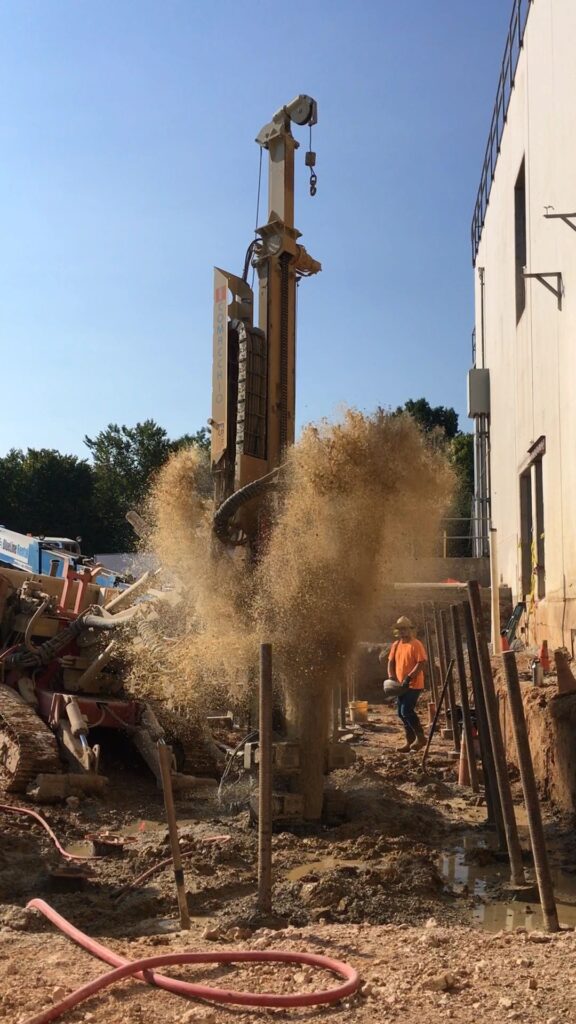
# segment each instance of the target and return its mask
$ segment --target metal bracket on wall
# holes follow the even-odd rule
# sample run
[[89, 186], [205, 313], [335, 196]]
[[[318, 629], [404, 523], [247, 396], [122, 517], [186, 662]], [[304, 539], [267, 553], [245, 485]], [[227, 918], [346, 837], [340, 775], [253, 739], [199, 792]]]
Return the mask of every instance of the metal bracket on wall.
[[[556, 297], [558, 304], [558, 309], [562, 310], [562, 298], [564, 294], [564, 288], [562, 274], [561, 272], [551, 272], [529, 273], [524, 270], [523, 275], [524, 279], [536, 279]], [[548, 278], [552, 278], [556, 280], [556, 287], [549, 283]]]
[[[559, 219], [565, 222], [572, 230], [576, 231], [576, 212], [574, 213], [544, 213], [544, 219]], [[552, 207], [548, 207], [545, 209], [552, 209]]]

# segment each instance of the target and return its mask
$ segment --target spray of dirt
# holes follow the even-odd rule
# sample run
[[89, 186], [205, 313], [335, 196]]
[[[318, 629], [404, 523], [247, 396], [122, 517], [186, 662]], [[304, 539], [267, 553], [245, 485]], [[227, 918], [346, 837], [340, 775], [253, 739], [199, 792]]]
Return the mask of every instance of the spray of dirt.
[[269, 509], [273, 525], [266, 550], [251, 570], [243, 554], [226, 552], [211, 535], [211, 505], [200, 497], [205, 466], [199, 453], [191, 448], [175, 455], [160, 474], [151, 495], [149, 513], [153, 549], [175, 587], [174, 602], [147, 629], [156, 633], [156, 643], [140, 636], [134, 655], [134, 676], [177, 706], [208, 710], [216, 693], [225, 692], [231, 700], [249, 699], [260, 641], [272, 642], [276, 679], [283, 695], [288, 732], [301, 740], [306, 817], [318, 817], [325, 749], [329, 735], [333, 695], [346, 677], [346, 669], [367, 622], [405, 559], [430, 553], [453, 488], [453, 475], [443, 455], [426, 443], [411, 418], [392, 416], [381, 411], [371, 416], [348, 410], [340, 423], [308, 428], [288, 455], [282, 490]]

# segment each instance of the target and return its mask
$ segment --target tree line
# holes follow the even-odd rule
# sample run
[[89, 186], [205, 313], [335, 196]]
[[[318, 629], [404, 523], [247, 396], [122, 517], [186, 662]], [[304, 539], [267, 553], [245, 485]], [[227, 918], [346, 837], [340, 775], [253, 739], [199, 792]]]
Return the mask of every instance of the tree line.
[[[82, 550], [86, 555], [135, 550], [136, 536], [124, 517], [130, 509], [141, 509], [146, 497], [151, 479], [173, 451], [192, 444], [208, 452], [210, 444], [207, 428], [171, 441], [166, 431], [151, 418], [132, 427], [111, 424], [92, 438], [84, 437], [91, 461], [51, 449], [13, 449], [0, 459], [0, 524], [17, 532], [51, 536], [82, 537]], [[441, 406], [431, 407], [426, 399], [421, 398], [396, 409], [394, 414], [408, 413], [417, 421], [423, 431], [445, 450], [456, 471], [458, 483], [452, 516], [470, 517], [473, 488], [473, 435], [460, 432], [456, 410]], [[467, 554], [466, 545], [453, 543], [451, 547], [452, 554]], [[449, 531], [453, 536], [463, 529], [454, 523]]]
[[124, 516], [131, 509], [141, 509], [152, 477], [173, 451], [192, 444], [208, 451], [210, 441], [206, 428], [174, 440], [151, 418], [132, 427], [111, 424], [92, 438], [85, 436], [84, 441], [92, 461], [49, 449], [13, 449], [0, 459], [0, 524], [17, 532], [49, 536], [82, 537], [82, 552], [89, 554], [135, 550], [136, 536]]

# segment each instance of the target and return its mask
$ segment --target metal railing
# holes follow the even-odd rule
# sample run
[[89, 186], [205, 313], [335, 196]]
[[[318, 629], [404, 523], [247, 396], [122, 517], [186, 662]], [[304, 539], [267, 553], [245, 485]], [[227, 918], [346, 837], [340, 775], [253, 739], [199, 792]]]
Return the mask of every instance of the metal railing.
[[534, 0], [514, 0], [513, 7], [504, 54], [502, 62], [490, 129], [471, 227], [472, 259], [474, 265], [483, 228], [502, 137], [515, 78], [519, 57], [523, 46], [524, 34], [529, 13]]
[[480, 521], [474, 517], [446, 517], [441, 522], [439, 557], [445, 558], [458, 557], [471, 557], [473, 553], [474, 524]]

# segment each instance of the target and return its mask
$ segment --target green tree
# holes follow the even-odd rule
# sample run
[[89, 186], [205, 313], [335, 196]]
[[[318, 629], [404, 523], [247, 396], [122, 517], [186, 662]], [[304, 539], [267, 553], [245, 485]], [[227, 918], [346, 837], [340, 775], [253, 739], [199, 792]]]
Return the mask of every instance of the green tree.
[[395, 412], [396, 416], [406, 412], [414, 418], [425, 432], [429, 433], [439, 428], [447, 439], [453, 438], [459, 433], [458, 426], [458, 415], [452, 407], [437, 406], [433, 408], [424, 397], [417, 400], [407, 400], [403, 407], [398, 407]]
[[170, 440], [166, 431], [151, 418], [132, 427], [111, 424], [92, 438], [86, 436], [84, 440], [92, 455], [95, 480], [95, 508], [98, 527], [98, 548], [99, 552], [132, 551], [136, 544], [136, 538], [131, 526], [125, 520], [126, 513], [131, 509], [140, 510], [145, 502], [152, 478], [166, 461], [171, 453], [189, 445], [196, 446], [207, 453], [210, 446], [209, 434], [205, 426], [192, 434], [186, 434], [175, 440]]
[[474, 437], [472, 433], [464, 433], [460, 432], [451, 439], [449, 446], [449, 457], [456, 471], [458, 477], [460, 488], [465, 495], [472, 495], [474, 488]]
[[210, 443], [208, 431], [204, 428], [172, 441], [162, 427], [150, 419], [131, 427], [112, 424], [92, 438], [86, 437], [85, 442], [92, 455], [93, 463], [49, 449], [12, 450], [0, 459], [0, 524], [17, 532], [71, 537], [82, 536], [82, 547], [85, 554], [132, 550], [136, 541], [132, 528], [124, 519], [129, 508], [142, 508], [152, 478], [172, 452], [188, 445], [194, 445], [207, 453]]
[[183, 447], [191, 445], [197, 447], [207, 453], [210, 451], [211, 444], [210, 433], [206, 427], [202, 427], [193, 434], [186, 434], [172, 442], [173, 450], [178, 450]]
[[443, 447], [456, 472], [457, 484], [451, 509], [447, 518], [455, 521], [446, 523], [447, 536], [454, 538], [449, 545], [449, 554], [455, 556], [465, 556], [471, 554], [471, 542], [466, 535], [470, 533], [470, 520], [474, 487], [474, 461], [473, 434], [460, 431], [458, 427], [458, 415], [452, 407], [437, 406], [433, 408], [424, 397], [417, 400], [409, 400], [395, 410], [395, 415], [408, 414], [414, 418], [425, 433], [434, 437], [435, 442]]
[[136, 540], [133, 530], [125, 519], [126, 512], [132, 509], [138, 510], [144, 502], [152, 476], [158, 471], [174, 449], [165, 429], [149, 419], [132, 427], [111, 424], [92, 438], [85, 436], [84, 442], [90, 451], [93, 459], [95, 513], [98, 520], [100, 551], [133, 551]]
[[0, 459], [0, 523], [17, 532], [72, 537], [82, 534], [90, 548], [94, 532], [93, 511], [94, 478], [92, 468], [86, 461], [48, 449], [28, 449], [26, 453], [21, 450], [13, 449]]

